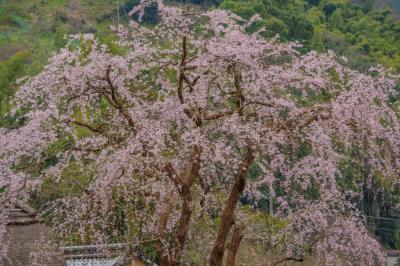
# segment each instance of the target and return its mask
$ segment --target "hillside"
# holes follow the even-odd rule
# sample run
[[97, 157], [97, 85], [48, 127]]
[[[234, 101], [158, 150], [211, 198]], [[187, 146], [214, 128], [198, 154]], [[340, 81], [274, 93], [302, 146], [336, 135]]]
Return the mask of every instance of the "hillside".
[[[4, 112], [4, 99], [12, 94], [15, 89], [13, 84], [15, 80], [25, 75], [32, 75], [38, 73], [46, 63], [51, 53], [62, 47], [66, 44], [65, 35], [77, 33], [95, 33], [101, 40], [110, 45], [114, 37], [109, 28], [109, 24], [116, 24], [118, 17], [116, 0], [36, 0], [28, 1], [6, 0], [0, 0], [0, 113]], [[120, 0], [120, 20], [126, 20], [124, 6]], [[133, 1], [129, 1], [131, 6]]]
[[222, 3], [222, 7], [232, 10], [241, 16], [248, 17], [256, 13], [260, 13], [264, 19], [258, 25], [267, 28], [266, 36], [270, 37], [278, 33], [283, 40], [298, 40], [303, 43], [305, 50], [312, 50], [325, 51], [329, 49], [347, 57], [351, 66], [360, 70], [368, 69], [371, 65], [379, 63], [400, 71], [400, 23], [390, 10], [374, 9], [370, 1], [347, 0], [343, 1], [316, 1], [312, 0], [304, 1], [271, 1], [265, 5], [259, 5], [258, 1], [232, 0], [226, 0]]

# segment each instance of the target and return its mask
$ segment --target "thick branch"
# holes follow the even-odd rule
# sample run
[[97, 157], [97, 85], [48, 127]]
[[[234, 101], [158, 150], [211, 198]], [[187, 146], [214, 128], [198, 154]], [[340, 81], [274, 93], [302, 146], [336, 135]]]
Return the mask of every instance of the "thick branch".
[[[192, 59], [188, 61], [187, 58], [188, 56], [187, 37], [183, 35], [182, 40], [182, 51], [181, 60], [179, 66], [178, 88], [177, 91], [178, 97], [181, 104], [185, 103], [183, 92], [184, 84], [185, 84], [190, 88], [190, 92], [193, 92], [195, 85], [200, 78], [200, 76], [196, 76], [191, 82], [189, 78], [186, 74], [186, 71], [198, 69], [196, 66], [191, 66], [187, 65]], [[194, 115], [196, 112], [188, 108], [185, 109], [185, 114], [191, 119], [195, 122], [196, 126], [201, 127], [202, 123], [200, 117]]]
[[178, 82], [178, 96], [181, 104], [182, 104], [186, 101], [184, 101], [183, 92], [183, 86], [185, 79], [185, 70], [187, 55], [187, 38], [188, 37], [184, 36], [182, 38], [182, 52], [180, 66], [180, 72]]
[[181, 185], [182, 187], [182, 181], [179, 176], [170, 162], [167, 162], [165, 166], [166, 171], [170, 180], [171, 180], [177, 189], [180, 194], [182, 190]]
[[210, 257], [210, 266], [218, 266], [222, 265], [222, 261], [224, 254], [225, 248], [225, 244], [230, 230], [233, 224], [234, 218], [234, 212], [236, 208], [237, 203], [244, 190], [246, 182], [246, 175], [247, 171], [253, 162], [254, 158], [252, 153], [250, 147], [248, 147], [246, 156], [239, 168], [239, 172], [236, 179], [224, 208], [221, 218], [221, 224], [218, 231], [217, 237], [214, 243]]

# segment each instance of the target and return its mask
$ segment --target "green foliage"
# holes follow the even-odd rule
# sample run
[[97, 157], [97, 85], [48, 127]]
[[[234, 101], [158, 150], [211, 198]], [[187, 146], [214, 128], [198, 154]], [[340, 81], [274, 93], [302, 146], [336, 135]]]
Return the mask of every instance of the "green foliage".
[[91, 180], [94, 174], [90, 170], [90, 166], [83, 166], [79, 164], [75, 163], [71, 163], [63, 172], [61, 177], [54, 177], [46, 179], [43, 183], [41, 189], [40, 194], [33, 194], [31, 197], [31, 201], [34, 206], [41, 206], [44, 204], [66, 196], [80, 196], [84, 193], [83, 188], [87, 186]]
[[362, 165], [360, 163], [348, 160], [342, 160], [340, 163], [340, 167], [341, 175], [338, 180], [339, 185], [343, 188], [347, 190], [354, 190], [354, 191], [358, 190], [357, 183], [361, 181], [363, 177], [362, 169]]
[[279, 33], [282, 40], [298, 40], [302, 42], [306, 51], [313, 49], [320, 51], [331, 49], [339, 54], [348, 57], [350, 65], [360, 70], [364, 70], [373, 64], [380, 63], [399, 71], [400, 67], [400, 21], [388, 10], [377, 10], [372, 8], [372, 0], [298, 0], [281, 1], [277, 0], [226, 0], [221, 4], [222, 8], [231, 10], [244, 18], [248, 18], [255, 14], [260, 14], [263, 19], [251, 27], [253, 31], [263, 26], [268, 30], [264, 33], [264, 37], [272, 37]]
[[268, 31], [264, 33], [266, 37], [271, 37], [279, 34], [282, 40], [308, 40], [311, 38], [313, 31], [313, 27], [311, 23], [307, 18], [304, 12], [304, 5], [298, 4], [298, 1], [279, 1], [275, 0], [271, 1], [243, 0], [226, 0], [221, 4], [221, 8], [229, 9], [241, 16], [248, 19], [255, 14], [259, 14], [264, 18], [257, 23], [257, 28], [264, 26]]
[[0, 60], [0, 115], [8, 110], [8, 106], [5, 101], [13, 94], [14, 90], [13, 84], [15, 80], [25, 74], [25, 66], [31, 58], [31, 52], [27, 50], [22, 50], [12, 55], [9, 59], [2, 62]]
[[346, 155], [346, 159], [342, 159], [339, 163], [340, 174], [337, 179], [338, 183], [343, 190], [352, 190], [363, 197], [354, 197], [355, 203], [367, 218], [368, 222], [367, 228], [378, 236], [382, 244], [388, 248], [397, 249], [400, 247], [400, 211], [394, 207], [400, 202], [400, 190], [398, 186], [393, 187], [389, 180], [386, 179], [381, 172], [371, 172], [371, 170], [366, 162], [365, 151], [358, 147], [354, 147], [346, 150], [339, 139], [335, 139], [334, 143], [339, 152]]

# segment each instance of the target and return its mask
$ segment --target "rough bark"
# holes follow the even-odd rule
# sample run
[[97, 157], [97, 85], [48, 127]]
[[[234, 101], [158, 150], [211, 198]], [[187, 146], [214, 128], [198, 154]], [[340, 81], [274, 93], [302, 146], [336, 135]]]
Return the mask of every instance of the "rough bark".
[[229, 233], [234, 221], [234, 214], [236, 207], [238, 201], [244, 190], [246, 182], [246, 174], [254, 159], [250, 148], [248, 146], [246, 156], [239, 168], [239, 172], [236, 179], [224, 208], [223, 212], [221, 216], [221, 224], [218, 231], [217, 237], [214, 243], [211, 253], [209, 262], [211, 266], [221, 266], [224, 254], [225, 248], [225, 244]]

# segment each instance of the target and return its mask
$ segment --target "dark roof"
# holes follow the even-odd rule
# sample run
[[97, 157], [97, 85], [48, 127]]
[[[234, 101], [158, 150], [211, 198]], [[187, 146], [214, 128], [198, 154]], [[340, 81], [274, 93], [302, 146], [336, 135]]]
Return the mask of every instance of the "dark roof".
[[114, 266], [125, 265], [130, 259], [124, 256], [123, 250], [127, 246], [124, 244], [113, 244], [109, 245], [93, 245], [71, 246], [67, 246], [61, 248], [64, 254], [64, 257], [67, 263], [67, 266]]
[[114, 258], [86, 258], [76, 259], [78, 258], [72, 259], [68, 259], [66, 260], [67, 266], [115, 266], [126, 265], [126, 261], [121, 257], [118, 257]]

